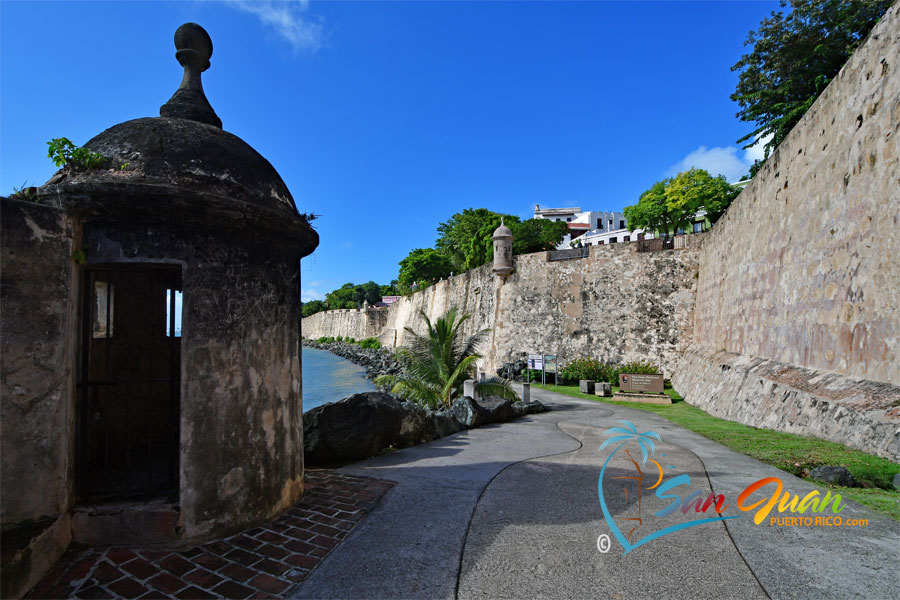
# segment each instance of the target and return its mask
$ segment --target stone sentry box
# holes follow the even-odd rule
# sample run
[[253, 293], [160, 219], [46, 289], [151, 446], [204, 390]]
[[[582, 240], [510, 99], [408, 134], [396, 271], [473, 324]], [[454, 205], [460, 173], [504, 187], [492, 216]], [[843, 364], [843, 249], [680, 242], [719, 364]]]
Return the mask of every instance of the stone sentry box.
[[[3, 198], [2, 215], [2, 522], [5, 530], [22, 522], [46, 523], [64, 549], [70, 529], [76, 541], [91, 543], [172, 542], [216, 536], [265, 520], [296, 502], [303, 490], [303, 461], [300, 344], [299, 261], [318, 245], [318, 236], [297, 210], [290, 192], [272, 165], [241, 139], [225, 131], [202, 91], [199, 74], [208, 67], [213, 45], [201, 26], [186, 23], [175, 32], [176, 57], [186, 71], [181, 86], [160, 111], [160, 118], [141, 118], [116, 125], [86, 142], [85, 147], [108, 158], [106, 169], [62, 170], [36, 190], [37, 203]], [[113, 425], [103, 437], [98, 431], [105, 418]], [[180, 331], [175, 331], [175, 315], [180, 307]]]

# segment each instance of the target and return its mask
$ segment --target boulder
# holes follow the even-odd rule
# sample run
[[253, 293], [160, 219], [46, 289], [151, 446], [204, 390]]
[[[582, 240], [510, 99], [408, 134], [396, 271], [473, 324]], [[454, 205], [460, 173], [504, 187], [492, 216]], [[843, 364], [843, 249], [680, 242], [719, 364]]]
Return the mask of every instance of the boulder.
[[540, 402], [535, 400], [526, 404], [522, 402], [516, 402], [512, 404], [513, 418], [518, 418], [526, 415], [545, 412], [546, 408]]
[[465, 395], [454, 402], [449, 411], [462, 426], [470, 429], [493, 423], [502, 423], [529, 414], [543, 412], [547, 409], [538, 401], [533, 401], [527, 404], [519, 401], [515, 402], [497, 397], [490, 397], [476, 401]]
[[417, 404], [405, 401], [402, 405], [404, 414], [401, 420], [397, 439], [394, 446], [403, 447], [426, 443], [431, 441], [459, 431], [463, 428], [459, 421], [451, 414], [447, 412], [437, 412], [427, 411]]
[[835, 466], [820, 466], [812, 469], [810, 476], [814, 479], [828, 483], [845, 486], [855, 486], [855, 480], [851, 473], [845, 467]]
[[307, 464], [329, 464], [353, 461], [372, 456], [397, 441], [400, 436], [401, 425], [406, 412], [400, 402], [388, 394], [377, 392], [355, 394], [338, 402], [329, 403], [313, 409], [303, 415], [305, 457]]
[[480, 404], [468, 396], [462, 396], [454, 401], [448, 411], [464, 428], [475, 428], [484, 424], [487, 417], [486, 411], [482, 408]]
[[505, 399], [498, 397], [489, 397], [478, 401], [479, 406], [485, 411], [484, 422], [481, 424], [500, 423], [508, 421], [514, 418], [514, 413], [512, 408], [513, 400]]

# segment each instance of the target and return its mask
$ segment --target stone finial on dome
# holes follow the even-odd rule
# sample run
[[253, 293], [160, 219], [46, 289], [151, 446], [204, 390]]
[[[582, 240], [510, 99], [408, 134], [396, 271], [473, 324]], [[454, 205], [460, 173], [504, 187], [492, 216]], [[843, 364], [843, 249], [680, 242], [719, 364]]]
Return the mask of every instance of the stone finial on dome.
[[186, 119], [209, 124], [221, 129], [223, 124], [209, 103], [203, 91], [201, 77], [201, 73], [209, 68], [213, 47], [210, 35], [197, 23], [185, 23], [176, 30], [174, 37], [177, 61], [184, 67], [183, 80], [174, 94], [160, 109], [160, 116], [165, 117]]

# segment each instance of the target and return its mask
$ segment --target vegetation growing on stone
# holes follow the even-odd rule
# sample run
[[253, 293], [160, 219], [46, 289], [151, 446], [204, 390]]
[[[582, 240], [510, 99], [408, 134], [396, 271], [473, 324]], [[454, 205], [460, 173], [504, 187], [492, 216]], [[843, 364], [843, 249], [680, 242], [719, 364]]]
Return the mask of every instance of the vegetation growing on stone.
[[77, 146], [67, 138], [62, 137], [60, 138], [55, 138], [48, 142], [48, 156], [57, 167], [67, 167], [76, 170], [94, 169], [104, 167], [109, 160], [101, 154], [82, 147]]
[[[745, 45], [752, 47], [752, 51], [742, 57], [731, 69], [740, 72], [738, 84], [732, 98], [742, 109], [736, 114], [741, 120], [755, 124], [755, 129], [737, 141], [748, 142], [747, 148], [765, 137], [765, 158], [784, 140], [865, 37], [892, 4], [893, 0], [790, 0], [791, 13], [775, 12], [761, 22], [758, 30], [749, 32]], [[757, 163], [750, 170], [754, 175], [761, 163]], [[781, 4], [784, 8], [788, 4], [782, 0]]]
[[[376, 385], [386, 388], [399, 397], [416, 402], [428, 408], [449, 407], [455, 399], [462, 395], [464, 381], [473, 377], [476, 361], [483, 356], [476, 351], [487, 336], [490, 330], [484, 329], [464, 338], [461, 329], [471, 315], [461, 314], [453, 307], [432, 323], [424, 311], [419, 312], [426, 329], [425, 334], [419, 334], [410, 328], [405, 328], [412, 342], [398, 351], [396, 355], [403, 368], [402, 375], [381, 375], [375, 379]], [[507, 381], [493, 377], [477, 384], [478, 394], [482, 396], [497, 396], [514, 400], [519, 400]]]

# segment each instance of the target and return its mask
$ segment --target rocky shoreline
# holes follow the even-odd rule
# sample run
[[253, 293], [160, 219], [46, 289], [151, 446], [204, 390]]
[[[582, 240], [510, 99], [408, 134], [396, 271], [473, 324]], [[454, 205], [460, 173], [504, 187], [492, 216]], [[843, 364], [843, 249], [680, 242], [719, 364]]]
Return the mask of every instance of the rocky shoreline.
[[401, 373], [401, 365], [393, 358], [393, 352], [387, 348], [373, 349], [362, 349], [359, 345], [346, 342], [340, 342], [318, 343], [313, 340], [302, 339], [302, 346], [311, 348], [325, 350], [365, 368], [367, 378], [373, 379], [382, 374], [388, 374], [395, 375]]
[[[414, 403], [402, 401], [382, 391], [358, 394], [314, 408], [304, 414], [304, 446], [306, 463], [313, 465], [330, 465], [346, 463], [373, 456], [387, 448], [401, 448], [428, 442], [466, 429], [470, 429], [493, 423], [500, 423], [546, 410], [539, 402], [524, 403], [496, 398], [474, 399], [467, 397], [457, 398], [451, 406], [438, 410], [426, 409]], [[400, 374], [401, 366], [389, 349], [364, 349], [355, 344], [344, 342], [321, 343], [304, 339], [303, 346], [328, 351], [365, 368], [367, 377], [371, 380], [382, 374]]]

